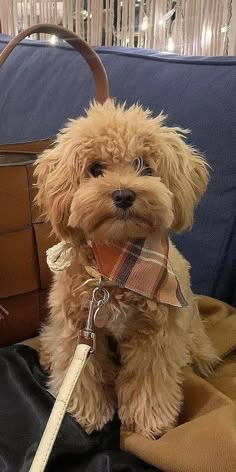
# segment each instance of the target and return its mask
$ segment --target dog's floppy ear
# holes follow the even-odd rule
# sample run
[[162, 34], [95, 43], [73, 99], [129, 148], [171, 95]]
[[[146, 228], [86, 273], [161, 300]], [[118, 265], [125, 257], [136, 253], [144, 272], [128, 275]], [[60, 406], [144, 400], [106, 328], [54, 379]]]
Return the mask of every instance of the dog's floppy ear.
[[78, 187], [78, 173], [75, 168], [76, 155], [76, 151], [70, 143], [65, 141], [62, 136], [58, 141], [54, 148], [44, 151], [42, 155], [37, 159], [34, 174], [36, 178], [36, 185], [38, 190], [35, 201], [46, 220], [50, 222], [53, 230], [58, 239], [71, 240], [74, 236], [72, 233], [76, 231], [68, 227], [68, 222], [70, 207], [74, 192]]
[[187, 131], [177, 128], [169, 128], [162, 125], [161, 130], [162, 141], [161, 139], [161, 153], [157, 158], [157, 170], [162, 180], [173, 194], [173, 199], [174, 221], [172, 227], [173, 231], [180, 232], [192, 227], [194, 209], [207, 187], [208, 179], [208, 165], [202, 156], [191, 146], [185, 143]]

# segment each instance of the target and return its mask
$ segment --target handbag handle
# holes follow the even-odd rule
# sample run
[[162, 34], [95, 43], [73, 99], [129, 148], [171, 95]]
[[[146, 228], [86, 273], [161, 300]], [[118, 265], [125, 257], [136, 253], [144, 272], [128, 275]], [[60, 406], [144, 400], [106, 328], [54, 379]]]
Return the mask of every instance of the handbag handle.
[[96, 100], [101, 103], [104, 103], [109, 96], [109, 87], [107, 75], [104, 67], [99, 57], [96, 53], [86, 42], [73, 32], [70, 31], [58, 25], [46, 24], [38, 24], [25, 29], [12, 39], [3, 50], [0, 55], [0, 68], [13, 50], [24, 38], [34, 33], [41, 33], [54, 34], [61, 39], [65, 40], [68, 43], [81, 54], [89, 66], [93, 76], [95, 84], [95, 92]]

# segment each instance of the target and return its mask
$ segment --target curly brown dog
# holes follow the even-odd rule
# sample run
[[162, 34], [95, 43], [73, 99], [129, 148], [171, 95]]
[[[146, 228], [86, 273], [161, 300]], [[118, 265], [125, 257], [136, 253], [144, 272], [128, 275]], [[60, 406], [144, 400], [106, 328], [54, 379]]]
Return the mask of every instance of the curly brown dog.
[[[87, 241], [124, 241], [134, 238], [145, 238], [154, 231], [181, 232], [192, 226], [194, 208], [206, 189], [208, 178], [207, 164], [201, 156], [185, 142], [185, 132], [178, 128], [166, 127], [164, 115], [153, 118], [150, 112], [136, 105], [128, 109], [109, 100], [104, 105], [92, 104], [86, 116], [70, 122], [66, 128], [60, 132], [54, 147], [44, 152], [37, 161], [36, 173], [38, 189], [37, 201], [58, 239], [70, 242], [76, 255], [70, 267], [55, 275], [49, 299], [50, 315], [41, 331], [41, 362], [50, 372], [49, 388], [53, 396], [57, 394], [75, 349], [79, 330], [84, 327], [92, 288], [85, 283], [89, 277], [86, 267], [95, 267], [94, 253]], [[188, 302], [188, 308], [179, 308], [156, 303], [151, 306], [148, 299], [141, 295], [114, 285], [110, 287], [109, 318], [107, 326], [97, 332], [97, 351], [90, 358], [74, 390], [69, 408], [71, 413], [87, 432], [101, 429], [113, 416], [117, 408], [123, 427], [152, 438], [158, 437], [176, 424], [183, 399], [182, 390], [183, 368], [193, 362], [205, 375], [216, 361], [215, 353], [205, 332], [190, 287], [189, 264], [170, 242], [169, 260]], [[114, 362], [114, 355], [109, 346], [107, 334], [116, 340], [121, 363]], [[114, 191], [124, 189], [124, 205], [118, 205], [114, 198]]]

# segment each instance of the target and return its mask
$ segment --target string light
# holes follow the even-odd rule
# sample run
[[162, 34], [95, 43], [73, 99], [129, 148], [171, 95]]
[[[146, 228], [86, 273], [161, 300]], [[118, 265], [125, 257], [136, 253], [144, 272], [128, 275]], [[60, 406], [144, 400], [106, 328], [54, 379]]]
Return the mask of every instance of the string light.
[[211, 41], [212, 37], [212, 30], [208, 29], [206, 32], [206, 42], [210, 43], [209, 42]]
[[211, 29], [209, 28], [206, 29], [208, 30], [203, 30], [201, 40], [201, 45], [204, 49], [204, 47], [209, 45], [211, 41], [212, 37], [213, 34]]
[[52, 35], [52, 36], [49, 41], [50, 41], [51, 44], [55, 45], [57, 43], [58, 39], [55, 35]]
[[88, 11], [86, 10], [82, 10], [81, 12], [81, 16], [82, 15], [84, 20], [88, 18]]
[[146, 31], [148, 27], [148, 18], [146, 14], [143, 18], [143, 23], [142, 21], [141, 29], [144, 31]]
[[173, 52], [175, 48], [175, 45], [172, 37], [169, 37], [168, 40], [167, 48], [169, 52]]
[[227, 33], [229, 31], [230, 27], [228, 26], [222, 26], [221, 29], [222, 34], [223, 33]]
[[[83, 10], [82, 9], [81, 14], [83, 18], [83, 20], [86, 20], [88, 17], [88, 11], [87, 10]], [[89, 15], [90, 19], [92, 18], [92, 14]]]

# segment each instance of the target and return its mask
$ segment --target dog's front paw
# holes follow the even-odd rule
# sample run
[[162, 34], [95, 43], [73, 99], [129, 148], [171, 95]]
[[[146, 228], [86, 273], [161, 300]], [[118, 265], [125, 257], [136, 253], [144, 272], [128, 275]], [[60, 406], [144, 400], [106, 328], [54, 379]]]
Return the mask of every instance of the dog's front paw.
[[127, 411], [127, 406], [121, 407], [119, 411], [119, 416], [122, 423], [122, 427], [126, 430], [130, 431], [135, 432], [144, 436], [151, 439], [157, 439], [169, 430], [173, 428], [176, 424], [178, 414], [174, 414], [169, 416], [168, 412], [164, 412], [159, 408], [154, 408], [150, 404], [148, 408], [144, 408], [136, 413], [132, 418], [129, 411]]
[[151, 397], [144, 391], [136, 392], [132, 398], [131, 398], [125, 394], [120, 395], [119, 410], [119, 416], [121, 420], [123, 428], [126, 430], [135, 432], [152, 439], [156, 439], [161, 436], [176, 425], [180, 411], [182, 402], [182, 392], [180, 387], [176, 384], [176, 389], [170, 393], [167, 388], [163, 395], [158, 394]]
[[171, 418], [160, 409], [158, 408], [154, 409], [151, 405], [147, 408], [144, 408], [138, 412], [134, 416], [130, 416], [130, 412], [127, 410], [127, 406], [121, 407], [119, 411], [119, 416], [121, 420], [123, 429], [130, 431], [135, 432], [144, 436], [151, 439], [157, 439], [176, 425], [177, 415], [173, 415]]
[[112, 420], [115, 413], [115, 408], [114, 403], [108, 402], [104, 402], [100, 405], [100, 409], [98, 404], [93, 406], [89, 409], [86, 408], [82, 411], [77, 412], [72, 414], [76, 420], [89, 435], [94, 431], [98, 431], [102, 429], [108, 422]]

